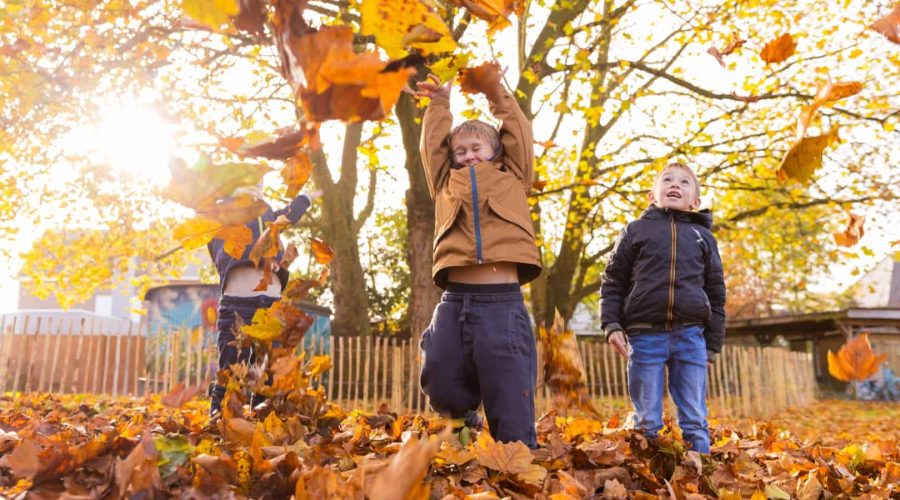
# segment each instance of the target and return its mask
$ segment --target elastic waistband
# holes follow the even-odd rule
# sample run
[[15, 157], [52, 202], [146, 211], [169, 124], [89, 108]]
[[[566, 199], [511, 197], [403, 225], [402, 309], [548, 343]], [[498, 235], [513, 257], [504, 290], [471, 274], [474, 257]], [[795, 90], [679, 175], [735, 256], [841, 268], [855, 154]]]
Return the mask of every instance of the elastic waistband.
[[268, 307], [280, 300], [280, 297], [261, 295], [246, 297], [223, 295], [220, 299], [219, 304], [229, 306], [247, 306]]
[[476, 302], [491, 302], [522, 301], [523, 297], [519, 283], [487, 284], [468, 284], [451, 282], [447, 284], [445, 291], [442, 296], [442, 301], [455, 302], [463, 302], [467, 297], [469, 301]]

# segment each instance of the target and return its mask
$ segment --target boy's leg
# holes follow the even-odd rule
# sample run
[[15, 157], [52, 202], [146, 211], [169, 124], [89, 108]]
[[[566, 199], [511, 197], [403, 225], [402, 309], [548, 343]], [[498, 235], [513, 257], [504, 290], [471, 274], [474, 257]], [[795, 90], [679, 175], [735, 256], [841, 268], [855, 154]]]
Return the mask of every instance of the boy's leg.
[[[238, 362], [239, 354], [238, 350], [234, 343], [234, 333], [235, 313], [230, 304], [224, 297], [221, 297], [218, 311], [217, 326], [218, 369], [221, 370]], [[211, 416], [221, 413], [221, 406], [225, 391], [225, 386], [219, 385], [215, 379], [211, 384], [209, 393], [211, 405], [210, 412]]]
[[478, 379], [491, 434], [496, 440], [504, 442], [521, 441], [531, 448], [537, 448], [535, 425], [535, 409], [534, 404], [537, 364], [535, 339], [527, 311], [516, 283], [512, 293], [474, 296], [472, 305], [472, 325], [475, 330], [475, 359], [478, 369]]
[[629, 353], [627, 374], [629, 394], [635, 411], [634, 420], [635, 427], [651, 438], [656, 438], [663, 425], [663, 405], [664, 373], [667, 359], [669, 354], [669, 335], [665, 333], [643, 333], [628, 336]]
[[443, 416], [458, 419], [464, 419], [477, 409], [481, 401], [481, 397], [478, 391], [476, 367], [472, 361], [472, 341], [471, 332], [466, 329], [461, 316], [463, 305], [461, 296], [459, 302], [455, 301], [456, 295], [445, 294], [440, 303], [436, 306], [431, 324], [423, 333], [420, 344], [423, 359], [420, 377], [420, 385], [423, 392], [428, 396], [432, 409]]
[[706, 347], [702, 327], [690, 327], [672, 333], [674, 342], [672, 354], [669, 361], [669, 390], [678, 410], [678, 423], [685, 441], [691, 444], [693, 449], [702, 453], [709, 453], [710, 441], [707, 419], [706, 397], [707, 383]]

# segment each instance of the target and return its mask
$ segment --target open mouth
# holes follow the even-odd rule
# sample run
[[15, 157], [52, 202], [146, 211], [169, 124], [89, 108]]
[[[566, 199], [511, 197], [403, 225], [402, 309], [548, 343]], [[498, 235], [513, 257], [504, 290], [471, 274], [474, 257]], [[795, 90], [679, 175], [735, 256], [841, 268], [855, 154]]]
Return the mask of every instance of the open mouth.
[[674, 191], [667, 193], [666, 197], [669, 199], [681, 199], [682, 195], [678, 192], [677, 191]]

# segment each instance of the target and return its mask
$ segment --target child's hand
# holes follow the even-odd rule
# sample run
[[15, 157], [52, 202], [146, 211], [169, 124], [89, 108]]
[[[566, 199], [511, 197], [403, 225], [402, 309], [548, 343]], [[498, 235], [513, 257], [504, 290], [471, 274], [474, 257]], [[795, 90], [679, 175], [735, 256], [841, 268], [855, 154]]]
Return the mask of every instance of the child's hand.
[[445, 84], [442, 85], [439, 78], [433, 74], [429, 74], [428, 80], [416, 82], [416, 97], [421, 98], [425, 97], [430, 98], [436, 95], [443, 96], [447, 98], [450, 98], [451, 81], [449, 81]]
[[280, 268], [287, 269], [291, 264], [299, 255], [298, 249], [294, 243], [289, 243], [285, 249], [280, 263], [279, 264]]
[[628, 356], [626, 344], [623, 332], [620, 330], [614, 332], [610, 334], [608, 338], [608, 342], [612, 345], [615, 351], [622, 357], [627, 359]]

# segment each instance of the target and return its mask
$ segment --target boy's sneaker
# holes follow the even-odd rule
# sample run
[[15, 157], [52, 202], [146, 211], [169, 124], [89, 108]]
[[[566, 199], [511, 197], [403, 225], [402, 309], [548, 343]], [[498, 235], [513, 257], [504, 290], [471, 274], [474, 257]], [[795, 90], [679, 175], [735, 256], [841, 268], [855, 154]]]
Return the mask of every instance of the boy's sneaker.
[[465, 426], [475, 431], [480, 431], [484, 429], [484, 421], [482, 417], [475, 411], [470, 410], [465, 414], [464, 419]]

